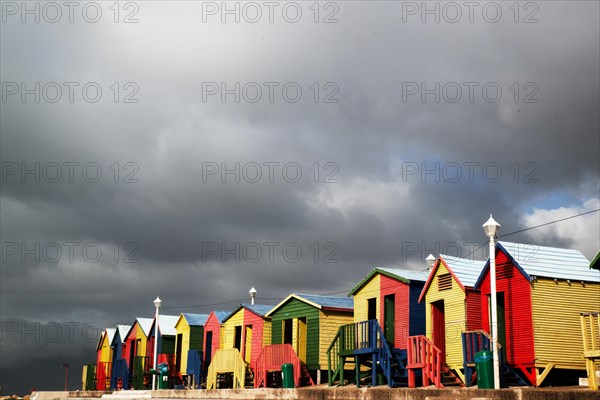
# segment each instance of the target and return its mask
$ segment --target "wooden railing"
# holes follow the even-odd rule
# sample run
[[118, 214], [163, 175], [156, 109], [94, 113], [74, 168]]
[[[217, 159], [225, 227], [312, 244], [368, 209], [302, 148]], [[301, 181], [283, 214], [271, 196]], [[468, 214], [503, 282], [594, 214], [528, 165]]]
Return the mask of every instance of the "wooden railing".
[[127, 364], [125, 359], [117, 359], [113, 365], [113, 368], [111, 376], [111, 390], [124, 389], [129, 389], [128, 375], [129, 376]]
[[600, 360], [600, 312], [588, 312], [580, 314], [582, 335], [584, 353], [583, 355], [586, 360], [586, 367], [589, 387], [593, 390], [598, 390], [599, 386], [596, 374], [598, 370], [596, 363]]
[[96, 369], [96, 390], [105, 391], [110, 389], [110, 385], [112, 366], [112, 362], [99, 362]]
[[298, 357], [291, 344], [275, 344], [265, 346], [256, 361], [254, 370], [255, 372], [254, 387], [267, 386], [267, 373], [270, 371], [280, 371], [283, 364], [293, 364], [294, 382], [296, 387], [300, 386], [301, 377], [303, 372], [310, 378], [310, 385], [314, 384], [305, 366]]
[[409, 381], [409, 387], [413, 388], [416, 387], [416, 370], [420, 368], [422, 372], [423, 386], [428, 386], [430, 382], [439, 388], [443, 387], [441, 380], [441, 373], [442, 369], [441, 360], [442, 356], [440, 351], [426, 336], [412, 336], [408, 338], [407, 349], [407, 365]]
[[135, 356], [134, 359], [132, 382], [131, 387], [136, 390], [140, 390], [148, 388], [150, 386], [149, 371], [149, 364], [147, 356]]
[[[380, 368], [387, 380], [389, 386], [394, 386], [393, 377], [392, 364], [394, 359], [394, 355], [388, 344], [379, 324], [376, 320], [369, 320], [341, 326], [338, 331], [327, 351], [329, 376], [328, 382], [331, 387], [336, 380], [343, 381], [344, 367], [344, 361], [346, 357], [372, 355], [374, 361], [372, 367], [375, 369]], [[399, 369], [405, 367], [398, 365]], [[358, 385], [359, 377], [356, 377]]]
[[96, 390], [96, 369], [97, 365], [95, 364], [89, 364], [85, 366], [84, 365], [85, 379], [83, 390], [90, 391]]
[[239, 351], [235, 348], [231, 349], [220, 349], [215, 352], [208, 370], [206, 389], [216, 389], [216, 385], [218, 374], [229, 373], [233, 373], [233, 388], [236, 389], [245, 387], [245, 375], [246, 365]]
[[200, 389], [201, 385], [202, 358], [203, 352], [199, 350], [188, 350], [187, 359], [187, 363], [186, 374], [193, 377], [194, 382], [193, 387]]

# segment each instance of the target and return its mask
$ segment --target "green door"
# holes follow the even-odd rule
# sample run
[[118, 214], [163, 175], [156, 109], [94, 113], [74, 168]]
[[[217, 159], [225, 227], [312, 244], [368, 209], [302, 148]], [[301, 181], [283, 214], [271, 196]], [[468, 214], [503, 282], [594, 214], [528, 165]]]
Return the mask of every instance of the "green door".
[[395, 318], [395, 296], [392, 294], [384, 297], [384, 334], [387, 341], [391, 348], [394, 348]]

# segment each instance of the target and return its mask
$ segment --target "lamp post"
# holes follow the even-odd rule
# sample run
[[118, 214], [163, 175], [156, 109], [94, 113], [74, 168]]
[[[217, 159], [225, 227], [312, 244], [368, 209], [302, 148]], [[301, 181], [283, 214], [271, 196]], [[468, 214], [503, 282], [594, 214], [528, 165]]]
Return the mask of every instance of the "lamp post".
[[490, 213], [490, 218], [482, 226], [486, 235], [489, 239], [490, 267], [490, 285], [491, 307], [491, 319], [492, 341], [493, 361], [494, 383], [495, 390], [500, 388], [500, 376], [498, 352], [498, 325], [497, 304], [496, 281], [495, 239], [498, 234], [500, 228], [500, 224], [494, 220]]
[[63, 364], [62, 363], [62, 368], [66, 369], [65, 370], [65, 378], [64, 387], [64, 391], [68, 391], [68, 372], [69, 364], [67, 363]]
[[256, 290], [253, 286], [249, 291], [250, 296], [251, 300], [251, 304], [254, 305], [255, 303], [255, 299], [257, 291]]
[[[161, 299], [157, 295], [157, 297], [154, 301], [155, 309], [156, 307], [155, 318], [154, 341], [154, 356], [153, 363], [154, 371], [157, 371], [157, 358], [158, 360], [157, 353], [158, 336], [159, 320], [159, 309], [162, 303]], [[153, 375], [152, 380], [152, 390], [156, 390], [156, 377], [157, 376]]]
[[433, 255], [434, 254], [429, 254], [427, 258], [426, 257], [426, 262], [428, 266], [428, 269], [431, 269], [435, 263], [436, 259]]

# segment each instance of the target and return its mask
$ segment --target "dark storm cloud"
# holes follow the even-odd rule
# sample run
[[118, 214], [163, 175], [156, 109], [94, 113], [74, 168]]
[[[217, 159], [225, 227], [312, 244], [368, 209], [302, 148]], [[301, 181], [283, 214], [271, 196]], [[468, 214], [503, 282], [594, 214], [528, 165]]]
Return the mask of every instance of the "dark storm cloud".
[[[1, 105], [1, 154], [3, 170], [0, 231], [3, 243], [1, 288], [3, 329], [14, 321], [92, 321], [100, 326], [132, 322], [135, 317], [152, 315], [152, 299], [159, 293], [169, 314], [232, 308], [254, 285], [262, 302], [273, 304], [291, 292], [346, 293], [375, 265], [423, 269], [426, 254], [444, 252], [465, 257], [484, 239], [481, 226], [491, 211], [508, 233], [540, 219], [533, 209], [543, 201], [578, 212], [591, 209], [598, 196], [599, 100], [598, 4], [593, 2], [538, 3], [537, 23], [522, 23], [527, 10], [521, 10], [518, 24], [504, 2], [502, 20], [490, 24], [477, 13], [473, 22], [422, 21], [420, 15], [402, 15], [404, 2], [339, 2], [338, 23], [315, 24], [307, 7], [300, 22], [292, 24], [276, 16], [274, 22], [221, 24], [219, 15], [202, 20], [202, 2], [168, 4], [140, 1], [139, 24], [113, 24], [109, 9], [100, 23], [21, 23], [9, 16], [2, 26], [2, 83], [59, 82], [64, 97], [56, 103], [10, 95]], [[13, 338], [2, 343], [2, 376], [22, 391], [29, 390], [8, 360], [20, 359], [18, 371], [52, 371], [40, 385], [57, 389], [59, 354], [68, 355], [74, 366], [93, 359], [94, 343], [56, 343], [44, 359], [18, 357], [20, 352], [45, 353]], [[600, 245], [592, 228], [584, 240], [549, 230], [538, 238], [546, 245], [582, 246], [589, 258]], [[256, 92], [239, 93], [239, 104], [231, 95], [207, 94], [206, 89], [234, 88], [236, 83], [263, 90], [260, 102], [245, 101]], [[80, 88], [91, 81], [102, 88], [102, 98], [94, 104], [85, 100]], [[302, 89], [302, 98], [294, 104], [280, 91], [287, 83]], [[503, 90], [497, 102], [485, 98], [481, 89], [487, 84]], [[79, 82], [73, 103], [68, 101], [65, 82]], [[437, 87], [439, 99], [407, 90]], [[235, 168], [239, 163], [239, 182], [220, 170]], [[21, 175], [23, 167], [33, 169], [38, 162], [40, 175]], [[457, 87], [463, 91], [459, 102], [448, 101]], [[269, 82], [276, 82], [273, 101], [268, 101]], [[527, 241], [534, 237], [523, 233], [510, 239]], [[52, 174], [57, 164], [61, 169], [61, 179]], [[254, 183], [256, 164], [262, 176]], [[127, 94], [138, 103], [124, 103]], [[481, 248], [473, 257], [486, 257]]]

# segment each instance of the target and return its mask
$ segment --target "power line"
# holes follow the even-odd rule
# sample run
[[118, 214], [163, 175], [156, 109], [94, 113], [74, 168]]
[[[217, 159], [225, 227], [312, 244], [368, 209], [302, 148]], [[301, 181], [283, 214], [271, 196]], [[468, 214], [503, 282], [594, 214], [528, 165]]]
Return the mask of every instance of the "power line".
[[[531, 230], [568, 220], [600, 211], [600, 208], [592, 210], [567, 217], [555, 220], [541, 224], [500, 235], [497, 238], [501, 238]], [[196, 308], [209, 307], [229, 304], [234, 303], [241, 303], [248, 300], [246, 299], [241, 299], [239, 300], [235, 300], [219, 303], [188, 306], [181, 306], [161, 307], [166, 309], [187, 308]], [[341, 291], [319, 294], [323, 296], [348, 293], [350, 290]], [[486, 240], [481, 245], [471, 252], [466, 258], [468, 258], [488, 243]], [[258, 298], [261, 300], [282, 300], [277, 298]]]

